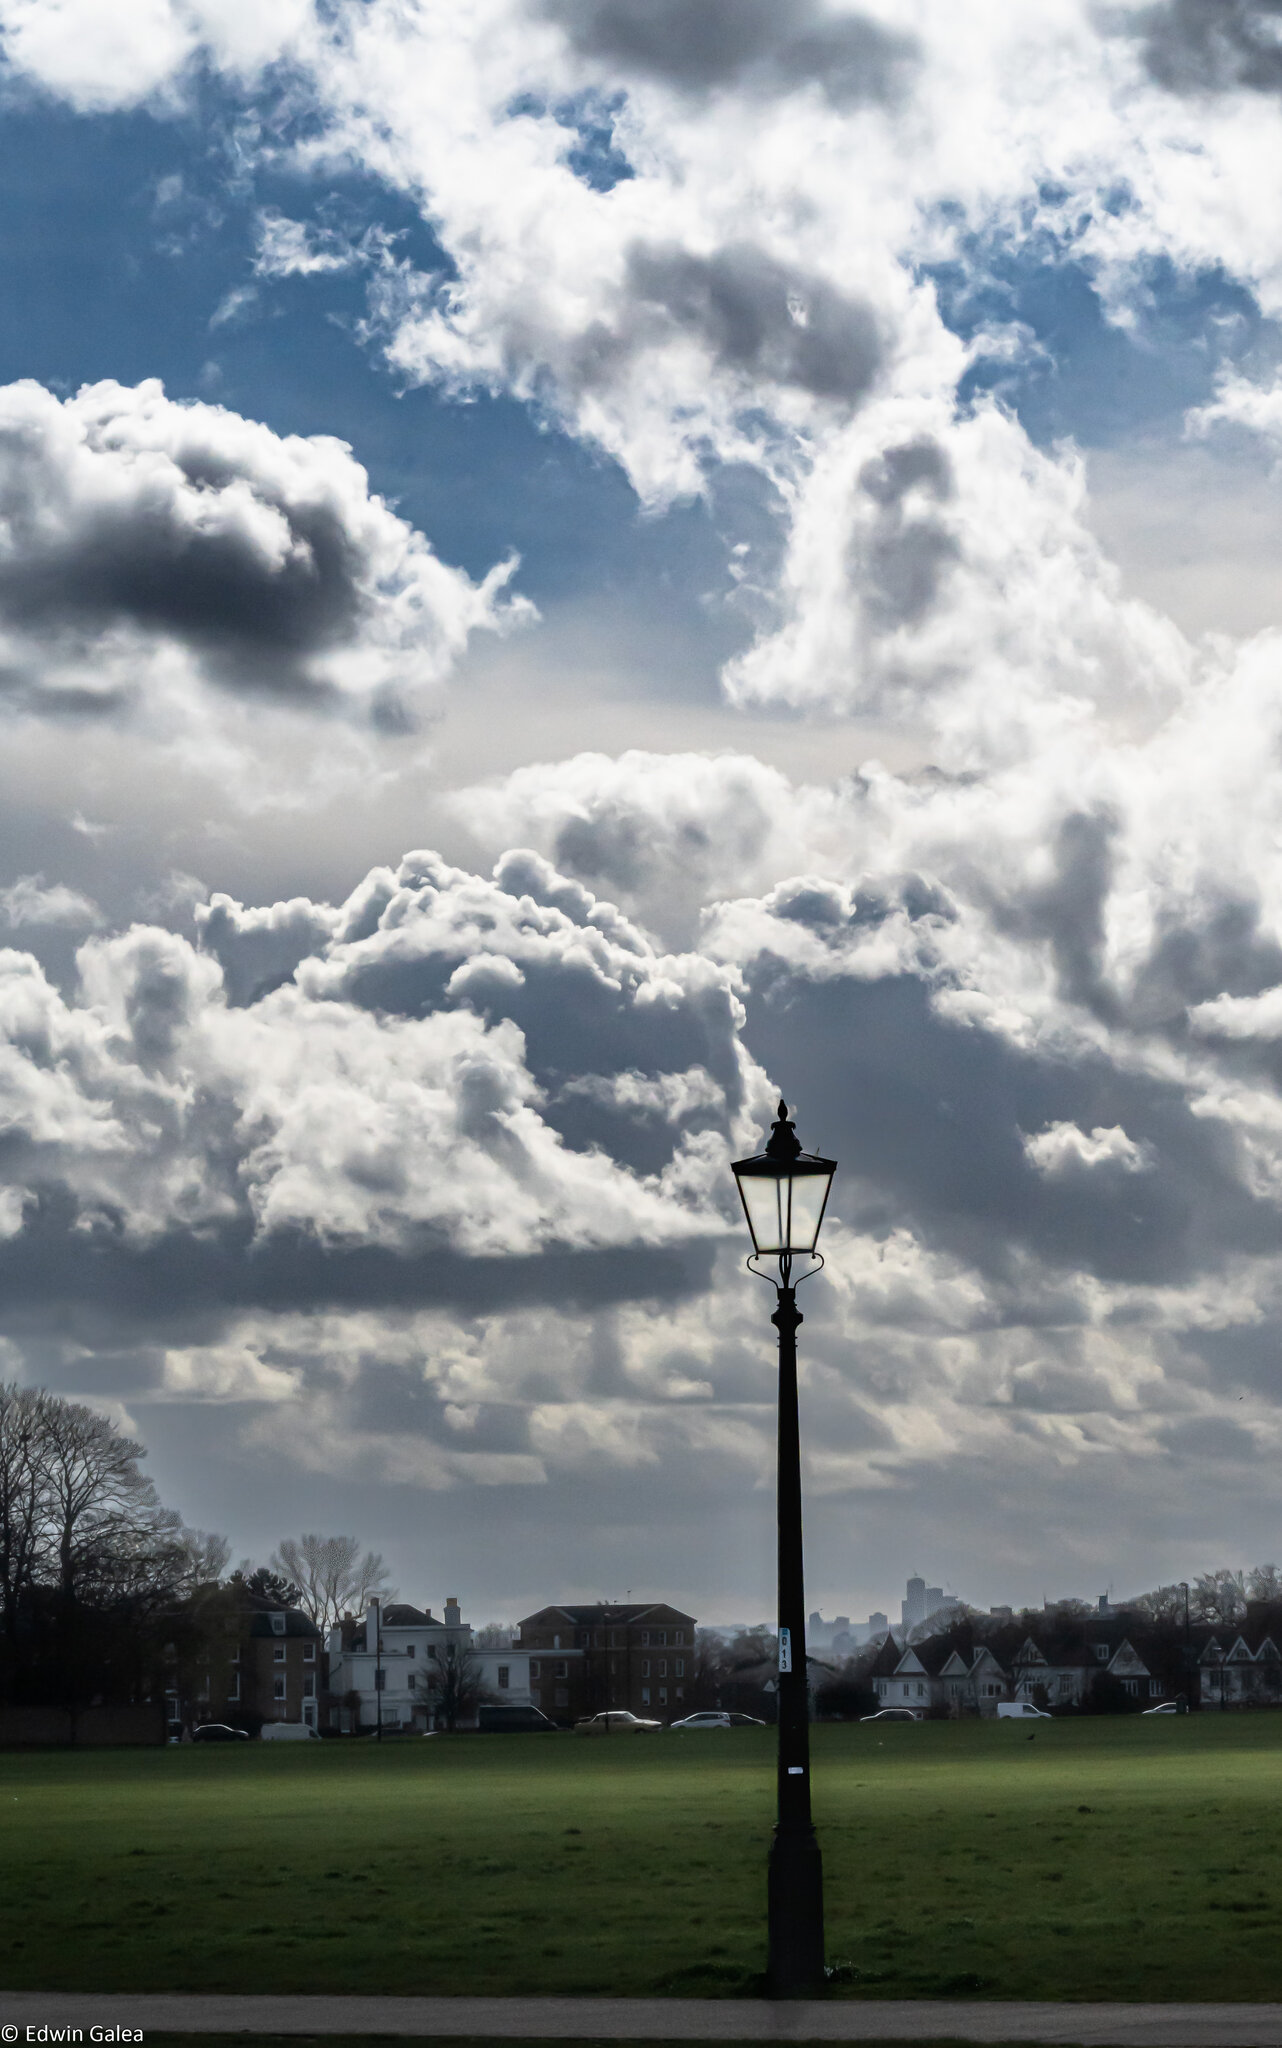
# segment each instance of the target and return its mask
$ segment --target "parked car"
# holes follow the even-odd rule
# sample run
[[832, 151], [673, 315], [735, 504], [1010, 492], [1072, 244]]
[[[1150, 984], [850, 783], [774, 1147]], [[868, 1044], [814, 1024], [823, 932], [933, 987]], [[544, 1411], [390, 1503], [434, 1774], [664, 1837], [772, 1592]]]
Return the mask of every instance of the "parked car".
[[483, 1705], [478, 1708], [478, 1731], [483, 1732], [557, 1732], [556, 1723], [534, 1706], [504, 1705]]
[[998, 1719], [1054, 1718], [1047, 1711], [1038, 1708], [1030, 1701], [1014, 1701], [1012, 1702], [999, 1702], [996, 1711]]
[[1176, 1715], [1180, 1710], [1179, 1706], [1176, 1701], [1165, 1701], [1142, 1711], [1144, 1716], [1163, 1715]]
[[193, 1742], [212, 1743], [246, 1741], [250, 1739], [247, 1731], [231, 1727], [227, 1724], [209, 1723], [197, 1727], [193, 1732], [192, 1738]]
[[674, 1731], [692, 1731], [706, 1729], [728, 1730], [733, 1724], [731, 1715], [728, 1711], [702, 1710], [674, 1721], [670, 1725]]
[[916, 1721], [922, 1718], [918, 1710], [908, 1707], [894, 1706], [881, 1709], [874, 1713], [860, 1718], [862, 1722], [909, 1721]]
[[265, 1722], [261, 1732], [261, 1740], [270, 1742], [320, 1740], [317, 1730], [306, 1723], [301, 1722]]
[[575, 1725], [577, 1733], [589, 1736], [659, 1732], [663, 1729], [663, 1723], [657, 1720], [639, 1718], [627, 1710], [607, 1710], [579, 1720]]
[[768, 1725], [765, 1721], [742, 1712], [731, 1711], [728, 1718], [732, 1727], [763, 1727]]

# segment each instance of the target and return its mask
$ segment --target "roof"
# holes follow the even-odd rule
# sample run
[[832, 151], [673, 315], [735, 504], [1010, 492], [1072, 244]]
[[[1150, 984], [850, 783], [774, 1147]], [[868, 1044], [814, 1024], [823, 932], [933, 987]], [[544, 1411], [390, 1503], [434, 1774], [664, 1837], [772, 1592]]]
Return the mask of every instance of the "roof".
[[[285, 1628], [283, 1632], [286, 1637], [320, 1639], [322, 1630], [302, 1610], [295, 1608], [283, 1609]], [[282, 1614], [280, 1609], [265, 1609], [252, 1614], [248, 1632], [251, 1638], [278, 1638], [282, 1632], [273, 1627], [273, 1616]]]
[[408, 1603], [396, 1603], [382, 1607], [382, 1627], [421, 1627], [444, 1628], [447, 1624], [432, 1615], [430, 1610], [420, 1610]]
[[524, 1618], [519, 1625], [522, 1629], [539, 1624], [549, 1617], [557, 1615], [578, 1628], [611, 1623], [629, 1625], [651, 1618], [695, 1625], [695, 1618], [661, 1601], [643, 1603], [626, 1603], [552, 1604]]

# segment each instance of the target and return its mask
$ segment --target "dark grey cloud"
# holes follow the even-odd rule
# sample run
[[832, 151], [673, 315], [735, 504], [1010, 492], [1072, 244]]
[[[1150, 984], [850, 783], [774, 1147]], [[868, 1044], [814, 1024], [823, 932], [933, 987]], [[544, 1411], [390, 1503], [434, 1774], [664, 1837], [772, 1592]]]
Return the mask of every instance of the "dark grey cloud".
[[[1236, 1255], [1275, 1256], [1282, 1243], [1282, 1220], [1271, 1200], [1253, 1197], [1243, 1184], [1232, 1140], [1222, 1126], [1194, 1113], [1183, 1088], [1085, 1053], [1072, 1062], [1019, 1049], [995, 1034], [948, 1021], [932, 1007], [930, 986], [914, 975], [872, 981], [836, 976], [811, 982], [765, 957], [753, 966], [746, 1042], [786, 1093], [818, 1108], [801, 1133], [807, 1143], [840, 1158], [844, 1171], [837, 1212], [860, 1228], [887, 1231], [902, 1225], [1000, 1281], [1010, 1276], [1015, 1251], [1030, 1251], [1047, 1266], [1091, 1273], [1106, 1281], [1177, 1285], [1224, 1268]], [[1059, 1123], [1122, 1130], [1153, 1159], [1152, 1170], [1046, 1174], [1031, 1162], [1024, 1139]]]
[[915, 40], [856, 12], [829, 11], [812, 0], [540, 0], [540, 11], [561, 26], [578, 52], [626, 73], [656, 78], [683, 91], [703, 92], [731, 85], [770, 96], [817, 84], [835, 105], [846, 109], [898, 99], [919, 53]]
[[955, 538], [931, 507], [951, 499], [954, 489], [952, 468], [946, 453], [934, 439], [925, 436], [888, 448], [864, 465], [859, 476], [860, 489], [878, 507], [870, 532], [862, 533], [852, 548], [851, 565], [862, 592], [866, 617], [874, 630], [886, 632], [920, 623], [936, 604], [948, 567], [960, 554]]
[[1054, 961], [1059, 988], [1065, 999], [1112, 1021], [1120, 1014], [1120, 1004], [1104, 973], [1105, 910], [1112, 883], [1114, 863], [1113, 845], [1120, 823], [1109, 811], [1069, 813], [1055, 828], [1052, 846], [1053, 871], [1050, 880], [1019, 893], [992, 894], [988, 908], [998, 928], [1047, 944]]
[[1165, 0], [1163, 4], [1143, 10], [1139, 18], [1144, 64], [1155, 81], [1169, 90], [1190, 95], [1244, 88], [1262, 93], [1282, 90], [1282, 0]]
[[803, 390], [819, 398], [854, 404], [868, 392], [880, 364], [882, 349], [877, 320], [869, 306], [844, 294], [821, 278], [783, 264], [751, 243], [736, 243], [703, 257], [673, 244], [634, 244], [628, 256], [628, 286], [638, 338], [661, 336], [654, 323], [657, 312], [674, 328], [699, 337], [720, 367]]

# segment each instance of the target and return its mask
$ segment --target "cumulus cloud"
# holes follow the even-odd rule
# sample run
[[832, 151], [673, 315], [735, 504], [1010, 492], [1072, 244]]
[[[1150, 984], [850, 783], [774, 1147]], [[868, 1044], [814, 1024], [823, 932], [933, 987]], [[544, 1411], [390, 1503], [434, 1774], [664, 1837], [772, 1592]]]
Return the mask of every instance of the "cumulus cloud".
[[[327, 1258], [376, 1255], [389, 1270], [405, 1259], [529, 1263], [538, 1254], [642, 1253], [637, 1285], [654, 1284], [644, 1253], [714, 1243], [725, 1227], [724, 1167], [731, 1135], [742, 1136], [748, 1070], [738, 1044], [734, 975], [703, 957], [665, 954], [617, 912], [531, 854], [509, 855], [489, 881], [421, 853], [369, 878], [342, 907], [283, 904], [261, 912], [215, 897], [198, 922], [205, 951], [175, 933], [146, 925], [88, 940], [80, 950], [77, 994], [59, 995], [30, 954], [1, 953], [4, 1120], [14, 1185], [36, 1187], [34, 1230], [87, 1281], [106, 1265], [186, 1256], [222, 1275], [227, 1298], [279, 1284], [278, 1254], [301, 1263], [290, 1286], [320, 1285]], [[556, 1285], [553, 1261], [539, 1285]]]
[[0, 689], [14, 705], [46, 715], [135, 712], [180, 724], [183, 701], [202, 687], [275, 706], [333, 709], [388, 724], [411, 717], [479, 628], [500, 628], [531, 613], [528, 605], [502, 596], [514, 563], [497, 566], [480, 584], [440, 562], [423, 538], [369, 491], [367, 476], [344, 444], [324, 437], [282, 437], [219, 406], [170, 402], [159, 383], [93, 385], [63, 402], [32, 381], [0, 390], [0, 488], [7, 511], [0, 546]]

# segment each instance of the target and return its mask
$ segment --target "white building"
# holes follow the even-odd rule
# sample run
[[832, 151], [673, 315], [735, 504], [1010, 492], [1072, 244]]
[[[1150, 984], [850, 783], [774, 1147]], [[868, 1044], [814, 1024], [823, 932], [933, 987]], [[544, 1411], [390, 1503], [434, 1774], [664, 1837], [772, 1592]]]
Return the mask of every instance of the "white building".
[[[437, 1725], [442, 1669], [450, 1644], [472, 1652], [484, 1690], [497, 1700], [516, 1705], [530, 1705], [529, 1654], [518, 1648], [475, 1648], [472, 1627], [463, 1621], [457, 1600], [450, 1596], [445, 1603], [443, 1619], [405, 1603], [372, 1601], [363, 1620], [346, 1620], [331, 1630], [329, 1640], [329, 1674], [330, 1724], [348, 1732], [376, 1727], [424, 1731]], [[475, 1726], [474, 1709], [464, 1722]]]

